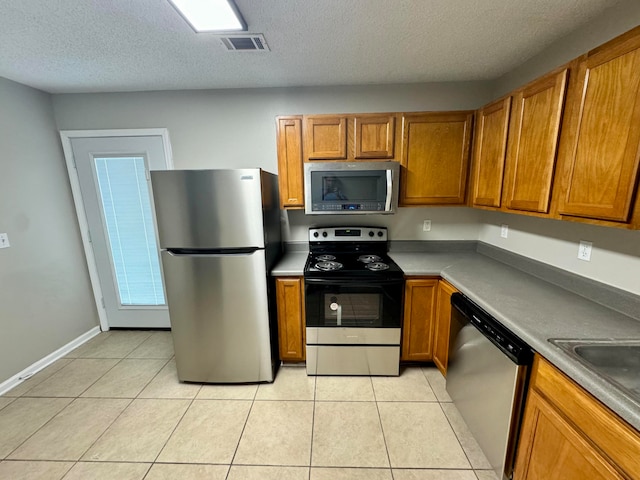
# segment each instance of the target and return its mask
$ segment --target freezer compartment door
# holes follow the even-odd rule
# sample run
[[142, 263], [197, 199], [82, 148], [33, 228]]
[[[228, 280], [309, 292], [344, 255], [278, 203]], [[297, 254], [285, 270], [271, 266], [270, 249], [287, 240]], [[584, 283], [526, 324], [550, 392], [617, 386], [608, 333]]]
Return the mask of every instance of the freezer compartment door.
[[155, 171], [151, 172], [152, 187], [159, 235], [160, 248], [215, 249], [253, 247], [261, 248], [265, 246], [263, 222], [263, 201], [261, 175], [261, 169], [238, 169], [236, 170], [181, 170]]
[[264, 251], [259, 250], [250, 254], [226, 255], [176, 255], [163, 250], [162, 257], [178, 375], [180, 381], [219, 383], [273, 382], [273, 368], [271, 348], [266, 269]]

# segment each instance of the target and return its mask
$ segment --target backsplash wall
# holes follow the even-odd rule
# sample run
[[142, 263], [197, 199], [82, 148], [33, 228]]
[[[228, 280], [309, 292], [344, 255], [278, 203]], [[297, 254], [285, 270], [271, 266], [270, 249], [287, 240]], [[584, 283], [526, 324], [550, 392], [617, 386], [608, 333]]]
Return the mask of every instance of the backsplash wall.
[[[308, 227], [335, 226], [380, 226], [387, 227], [390, 240], [477, 240], [482, 227], [481, 220], [481, 212], [466, 207], [406, 208], [401, 207], [396, 214], [388, 215], [306, 215], [300, 210], [291, 210], [283, 213], [284, 220], [283, 235], [286, 242], [308, 242]], [[424, 220], [431, 220], [431, 230], [427, 232], [423, 231]]]

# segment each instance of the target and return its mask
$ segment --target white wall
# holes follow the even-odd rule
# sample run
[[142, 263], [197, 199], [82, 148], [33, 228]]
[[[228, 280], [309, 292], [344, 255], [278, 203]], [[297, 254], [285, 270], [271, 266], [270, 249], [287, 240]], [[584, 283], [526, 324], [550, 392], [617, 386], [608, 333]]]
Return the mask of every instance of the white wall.
[[94, 327], [98, 324], [65, 165], [58, 134], [56, 130], [50, 96], [37, 90], [0, 78], [0, 166], [0, 232], [7, 232], [12, 247], [0, 250], [0, 383]]
[[[504, 213], [487, 211], [483, 216], [484, 224], [480, 231], [479, 240], [595, 280], [606, 283], [640, 296], [640, 232], [557, 220], [551, 220]], [[587, 262], [577, 258], [579, 241], [593, 242], [591, 260]], [[508, 238], [500, 237], [501, 224], [507, 224], [509, 229]]]

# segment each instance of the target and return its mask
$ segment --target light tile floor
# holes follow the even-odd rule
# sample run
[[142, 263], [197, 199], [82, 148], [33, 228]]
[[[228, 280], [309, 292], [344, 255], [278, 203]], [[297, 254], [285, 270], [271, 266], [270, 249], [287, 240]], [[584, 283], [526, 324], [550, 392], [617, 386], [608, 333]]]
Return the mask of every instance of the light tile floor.
[[0, 397], [0, 479], [49, 480], [93, 479], [144, 480], [176, 479], [247, 480], [496, 480], [488, 463], [444, 389], [444, 379], [434, 367], [403, 367], [401, 377], [307, 377], [304, 367], [281, 367], [273, 384], [231, 386], [182, 384], [177, 380], [170, 332], [112, 331], [101, 334]]

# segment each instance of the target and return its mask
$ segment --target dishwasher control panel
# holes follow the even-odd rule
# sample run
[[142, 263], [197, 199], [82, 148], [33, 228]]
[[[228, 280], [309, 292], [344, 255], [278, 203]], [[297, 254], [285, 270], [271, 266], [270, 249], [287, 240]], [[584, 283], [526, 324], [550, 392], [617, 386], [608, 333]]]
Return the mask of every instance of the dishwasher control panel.
[[452, 307], [455, 308], [463, 315], [486, 337], [510, 358], [518, 364], [526, 364], [530, 363], [532, 355], [530, 347], [497, 320], [462, 294], [458, 293], [453, 293], [451, 300]]

